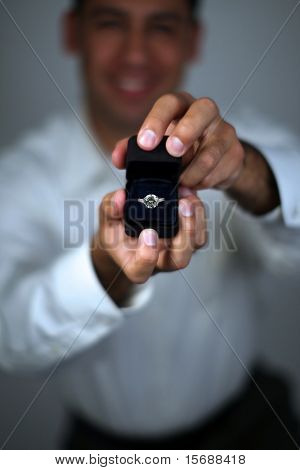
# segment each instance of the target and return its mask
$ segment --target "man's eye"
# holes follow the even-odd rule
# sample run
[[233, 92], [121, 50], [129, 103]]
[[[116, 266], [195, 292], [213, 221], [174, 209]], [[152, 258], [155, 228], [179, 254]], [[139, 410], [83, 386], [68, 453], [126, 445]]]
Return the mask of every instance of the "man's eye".
[[156, 32], [159, 32], [169, 34], [173, 34], [175, 32], [175, 28], [169, 25], [161, 24], [157, 24], [153, 26], [153, 30]]
[[100, 29], [117, 29], [122, 27], [121, 23], [117, 21], [110, 20], [108, 21], [99, 21], [95, 22], [95, 26]]

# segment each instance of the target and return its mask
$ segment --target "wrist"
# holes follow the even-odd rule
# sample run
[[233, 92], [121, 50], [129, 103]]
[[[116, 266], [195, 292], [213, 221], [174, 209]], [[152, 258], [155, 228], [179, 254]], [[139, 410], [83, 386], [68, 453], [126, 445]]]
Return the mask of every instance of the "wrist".
[[122, 269], [113, 259], [107, 251], [97, 245], [97, 244], [93, 238], [90, 254], [93, 266], [99, 281], [115, 303], [121, 307], [122, 305], [130, 296], [133, 289], [134, 285], [127, 277]]
[[279, 192], [274, 175], [269, 165], [264, 157], [259, 150], [246, 142], [240, 140], [245, 152], [243, 167], [238, 177], [227, 191], [230, 196], [237, 200], [238, 203], [247, 210], [257, 215], [262, 215], [272, 210], [280, 204]]
[[253, 170], [255, 166], [255, 160], [257, 159], [257, 155], [253, 147], [246, 143], [247, 142], [240, 141], [244, 150], [245, 158], [244, 156], [243, 164], [242, 168], [238, 176], [233, 183], [227, 190], [238, 193], [245, 193], [252, 188], [254, 184], [255, 176]]

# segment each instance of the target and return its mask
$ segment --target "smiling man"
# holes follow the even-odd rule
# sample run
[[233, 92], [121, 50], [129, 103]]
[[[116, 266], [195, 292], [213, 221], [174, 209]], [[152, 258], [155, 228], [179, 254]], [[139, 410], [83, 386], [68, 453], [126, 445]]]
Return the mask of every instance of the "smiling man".
[[197, 1], [183, 1], [160, 0], [148, 1], [129, 0], [117, 2], [99, 1], [76, 2], [77, 8], [66, 16], [66, 40], [69, 51], [80, 55], [84, 80], [85, 95], [95, 128], [106, 144], [112, 148], [120, 137], [129, 135], [138, 129], [145, 116], [159, 97], [168, 92], [175, 91], [181, 81], [186, 63], [195, 57], [201, 28], [193, 16]]
[[[0, 279], [2, 306], [0, 317], [0, 361], [4, 368], [17, 371], [50, 370], [60, 364], [56, 374], [61, 383], [64, 399], [70, 413], [71, 433], [64, 446], [68, 448], [141, 449], [199, 448], [214, 449], [297, 448], [297, 424], [293, 418], [285, 383], [259, 367], [256, 340], [261, 305], [273, 306], [265, 288], [271, 282], [270, 266], [276, 266], [283, 279], [294, 280], [299, 272], [299, 236], [300, 220], [295, 211], [299, 197], [299, 149], [291, 137], [260, 121], [258, 129], [241, 122], [234, 126], [222, 119], [216, 102], [208, 97], [195, 98], [181, 89], [186, 65], [198, 55], [202, 42], [202, 25], [196, 14], [197, 1], [184, 0], [82, 0], [75, 2], [64, 18], [64, 37], [67, 50], [78, 57], [82, 78], [84, 103], [81, 122], [72, 115], [58, 117], [8, 151], [1, 160], [1, 245], [4, 249]], [[154, 229], [144, 229], [136, 240], [124, 233], [124, 167], [128, 136], [138, 133], [138, 145], [145, 150], [153, 150], [167, 134], [166, 148], [174, 158], [183, 157], [183, 169], [180, 176], [179, 233], [172, 239], [159, 239]], [[230, 212], [232, 244], [219, 244], [225, 224], [216, 222], [214, 214], [231, 206], [236, 204], [234, 213]], [[81, 209], [76, 225], [81, 239], [71, 246], [67, 234], [73, 219], [66, 211], [70, 204]], [[90, 230], [92, 215], [100, 218], [95, 229]], [[104, 155], [99, 154], [95, 141], [103, 148]], [[22, 175], [14, 170], [23, 167]]]

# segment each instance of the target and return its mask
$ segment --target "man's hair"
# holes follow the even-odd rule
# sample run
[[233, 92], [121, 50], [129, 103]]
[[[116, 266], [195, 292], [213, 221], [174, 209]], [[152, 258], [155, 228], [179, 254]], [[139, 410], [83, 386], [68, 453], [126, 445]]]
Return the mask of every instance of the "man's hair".
[[[200, 6], [203, 0], [187, 0], [188, 4], [189, 3], [192, 15], [192, 17], [196, 17], [197, 10]], [[84, 0], [72, 0], [73, 2], [73, 8], [77, 10], [80, 10], [81, 6], [82, 7]]]

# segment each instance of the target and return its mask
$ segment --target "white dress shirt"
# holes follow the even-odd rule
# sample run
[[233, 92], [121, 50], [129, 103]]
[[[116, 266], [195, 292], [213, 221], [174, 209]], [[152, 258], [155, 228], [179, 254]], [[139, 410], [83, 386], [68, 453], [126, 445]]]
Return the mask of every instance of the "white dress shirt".
[[[256, 332], [259, 327], [260, 311], [259, 296], [264, 294], [261, 280], [267, 278], [266, 273], [276, 270], [280, 276], [299, 274], [300, 222], [300, 165], [299, 144], [281, 128], [268, 127], [262, 120], [250, 127], [240, 119], [235, 122], [240, 136], [259, 147], [272, 167], [280, 190], [282, 206], [264, 217], [255, 217], [236, 207], [230, 220], [231, 241], [220, 236], [220, 208], [226, 211], [228, 201], [221, 191], [208, 190], [198, 192], [207, 209], [209, 235], [207, 245], [195, 253], [188, 267], [181, 271], [157, 274], [137, 288], [128, 305], [122, 309], [116, 305], [98, 281], [91, 263], [89, 243], [97, 224], [98, 205], [105, 194], [123, 186], [125, 182], [125, 171], [114, 168], [108, 156], [101, 156], [88, 135], [73, 114], [53, 118], [39, 130], [31, 133], [3, 153], [0, 162], [1, 265], [0, 274], [0, 363], [5, 369], [22, 372], [41, 371], [47, 376], [54, 368], [67, 404], [95, 424], [120, 433], [146, 435], [161, 435], [186, 428], [204, 420], [219, 409], [239, 392], [248, 378], [245, 368], [249, 368], [256, 357]], [[83, 210], [83, 239], [75, 246], [77, 233], [73, 226], [71, 245], [66, 220], [66, 207], [72, 206], [75, 215], [80, 203]]]

